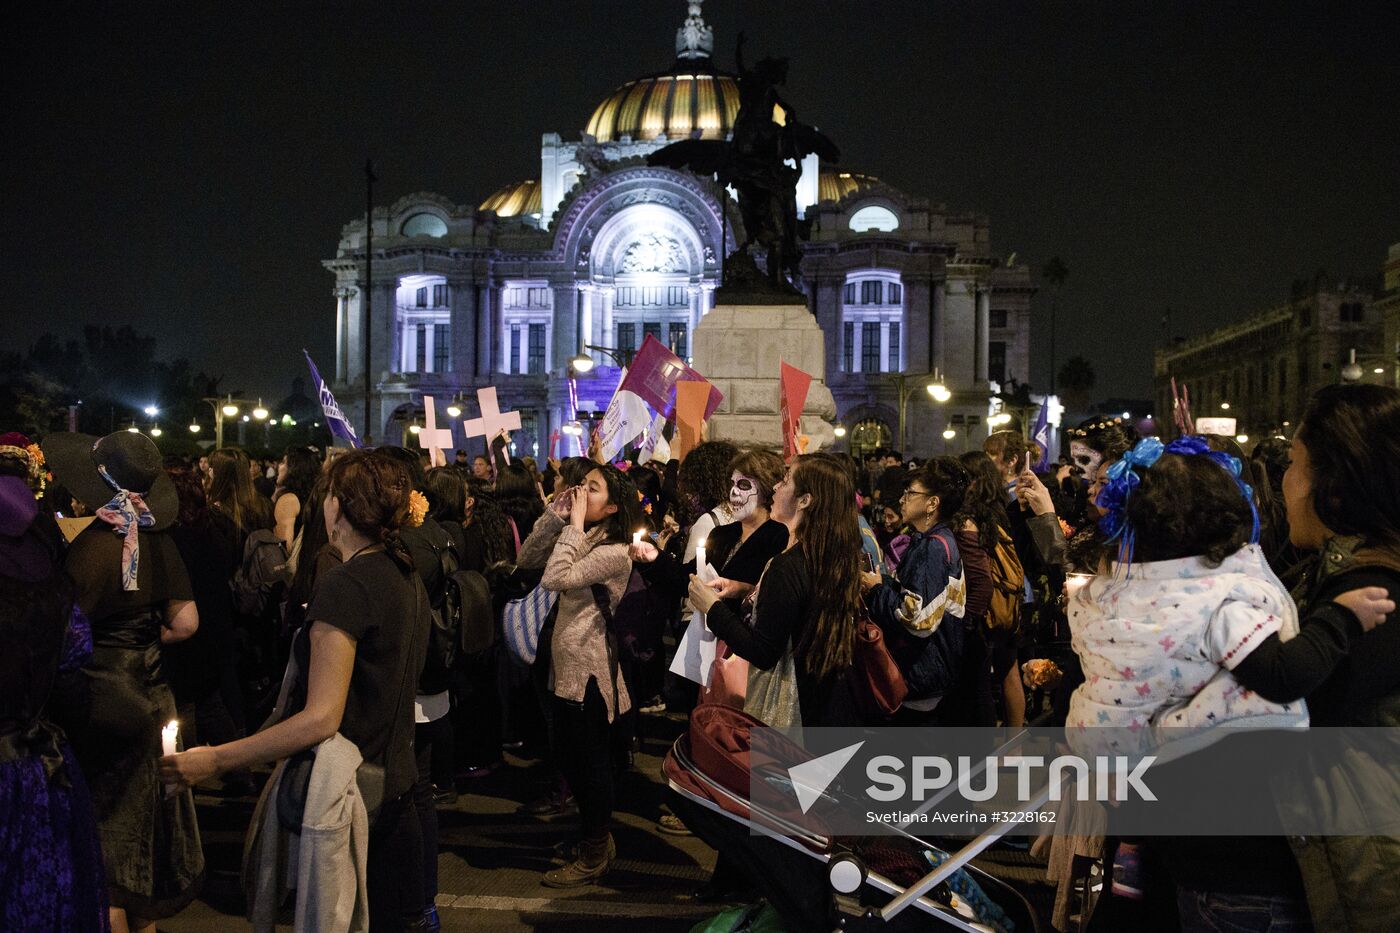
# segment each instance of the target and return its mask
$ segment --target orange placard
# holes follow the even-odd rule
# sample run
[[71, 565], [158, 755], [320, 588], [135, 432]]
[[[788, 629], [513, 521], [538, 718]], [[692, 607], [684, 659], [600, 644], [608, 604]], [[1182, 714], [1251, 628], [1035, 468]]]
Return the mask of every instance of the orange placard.
[[679, 441], [675, 453], [677, 459], [683, 461], [688, 452], [700, 443], [705, 419], [706, 406], [710, 396], [711, 384], [703, 380], [683, 381], [676, 382], [676, 419]]

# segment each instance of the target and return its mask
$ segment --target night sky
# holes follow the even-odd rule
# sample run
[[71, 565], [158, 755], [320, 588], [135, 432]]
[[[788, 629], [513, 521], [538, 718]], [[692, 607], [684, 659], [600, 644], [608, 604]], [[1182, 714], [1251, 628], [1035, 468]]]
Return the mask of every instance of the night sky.
[[[330, 366], [333, 343], [332, 277], [319, 263], [334, 256], [342, 224], [363, 214], [363, 159], [370, 154], [379, 169], [378, 204], [421, 190], [473, 205], [504, 183], [539, 176], [539, 134], [553, 130], [575, 140], [598, 101], [625, 80], [669, 67], [683, 1], [380, 3], [38, 4], [8, 23], [5, 58], [10, 90], [5, 170], [6, 341], [24, 347], [45, 330], [76, 336], [83, 323], [129, 323], [160, 336], [159, 352], [225, 376], [224, 388], [280, 398], [302, 368], [302, 345]], [[844, 169], [874, 174], [907, 192], [990, 216], [996, 253], [1016, 252], [1037, 271], [1055, 254], [1070, 268], [1061, 303], [1057, 359], [1083, 353], [1099, 370], [1098, 396], [1149, 397], [1152, 346], [1166, 335], [1160, 317], [1172, 308], [1170, 332], [1185, 336], [1287, 299], [1291, 282], [1325, 268], [1334, 276], [1377, 276], [1388, 245], [1400, 239], [1400, 4], [951, 2], [708, 2], [720, 66], [732, 69], [736, 31], [747, 30], [751, 58], [778, 53], [792, 58], [788, 99], [842, 147]], [[1035, 382], [1047, 379], [1048, 291], [1037, 299]]]

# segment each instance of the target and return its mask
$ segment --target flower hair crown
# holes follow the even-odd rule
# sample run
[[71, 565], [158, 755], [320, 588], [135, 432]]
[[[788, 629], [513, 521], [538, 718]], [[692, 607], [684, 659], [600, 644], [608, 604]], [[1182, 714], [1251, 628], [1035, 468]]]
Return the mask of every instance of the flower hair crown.
[[1258, 543], [1260, 533], [1260, 521], [1251, 486], [1242, 479], [1242, 465], [1239, 458], [1210, 448], [1204, 437], [1192, 435], [1179, 438], [1164, 446], [1159, 439], [1152, 437], [1142, 439], [1107, 471], [1107, 480], [1095, 502], [1104, 513], [1097, 524], [1109, 542], [1119, 540], [1119, 564], [1131, 564], [1134, 541], [1134, 531], [1127, 519], [1126, 510], [1132, 493], [1141, 483], [1140, 470], [1151, 469], [1164, 453], [1183, 455], [1202, 455], [1213, 461], [1229, 473], [1250, 508], [1252, 519], [1252, 527], [1249, 544]]

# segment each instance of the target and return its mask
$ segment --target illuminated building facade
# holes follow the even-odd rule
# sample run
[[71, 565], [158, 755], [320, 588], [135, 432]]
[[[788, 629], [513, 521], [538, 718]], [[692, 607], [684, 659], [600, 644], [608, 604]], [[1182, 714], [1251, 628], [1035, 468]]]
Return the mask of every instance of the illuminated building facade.
[[[371, 434], [379, 441], [398, 442], [421, 415], [423, 394], [445, 402], [484, 385], [496, 385], [503, 408], [521, 411], [524, 428], [516, 452], [548, 455], [550, 435], [581, 411], [604, 407], [617, 382], [618, 363], [652, 334], [686, 358], [696, 325], [714, 304], [722, 262], [742, 229], [736, 206], [710, 178], [645, 165], [645, 156], [680, 138], [728, 138], [740, 103], [736, 78], [714, 67], [713, 34], [691, 1], [670, 70], [629, 81], [599, 102], [576, 142], [552, 132], [543, 134], [539, 177], [504, 186], [475, 206], [463, 206], [435, 193], [414, 194], [373, 212], [373, 281], [370, 298]], [[1028, 377], [1031, 284], [1028, 270], [993, 256], [987, 219], [912, 197], [868, 175], [820, 166], [814, 155], [802, 163], [798, 207], [813, 225], [802, 263], [802, 288], [827, 340], [826, 374], [852, 446], [898, 445], [899, 402], [906, 403], [906, 446], [923, 456], [944, 449], [943, 431], [953, 413], [985, 420], [993, 383]], [[336, 257], [323, 263], [335, 277], [336, 391], [352, 421], [364, 423], [364, 219], [344, 226]], [[935, 368], [955, 393], [951, 403], [935, 408], [920, 387]], [[569, 361], [586, 345], [609, 347], [613, 354], [591, 351], [597, 366], [571, 383]], [[457, 446], [468, 446], [457, 424]]]

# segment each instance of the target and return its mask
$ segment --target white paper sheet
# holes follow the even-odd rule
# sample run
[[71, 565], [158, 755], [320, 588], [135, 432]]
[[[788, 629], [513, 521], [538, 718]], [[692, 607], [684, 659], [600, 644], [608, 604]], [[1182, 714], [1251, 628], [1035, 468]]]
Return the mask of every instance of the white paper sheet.
[[[679, 644], [670, 669], [672, 673], [708, 687], [716, 654], [716, 637], [706, 624], [704, 614], [692, 610], [691, 620]], [[697, 566], [697, 575], [702, 582], [710, 582], [719, 576], [711, 565], [706, 562]]]

